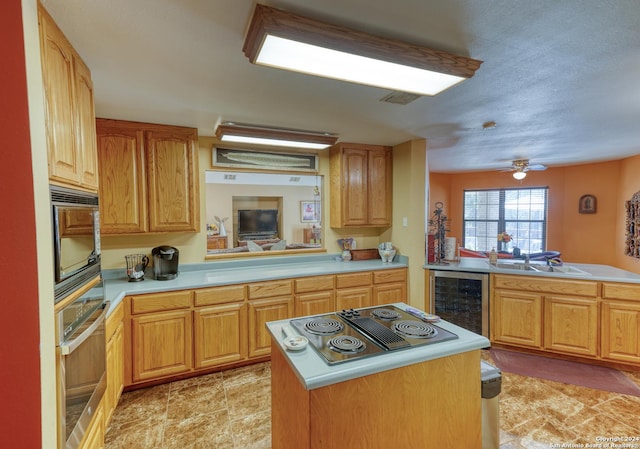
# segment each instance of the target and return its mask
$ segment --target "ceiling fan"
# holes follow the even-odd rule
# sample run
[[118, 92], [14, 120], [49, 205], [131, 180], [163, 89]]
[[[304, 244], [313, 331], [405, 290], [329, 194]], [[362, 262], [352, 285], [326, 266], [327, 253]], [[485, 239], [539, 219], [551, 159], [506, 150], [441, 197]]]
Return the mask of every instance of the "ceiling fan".
[[547, 169], [547, 166], [540, 164], [530, 164], [528, 159], [518, 159], [512, 161], [512, 167], [505, 169], [500, 170], [503, 171], [510, 171], [514, 172], [513, 177], [518, 180], [523, 180], [526, 176], [526, 172], [531, 170], [536, 171], [542, 171]]

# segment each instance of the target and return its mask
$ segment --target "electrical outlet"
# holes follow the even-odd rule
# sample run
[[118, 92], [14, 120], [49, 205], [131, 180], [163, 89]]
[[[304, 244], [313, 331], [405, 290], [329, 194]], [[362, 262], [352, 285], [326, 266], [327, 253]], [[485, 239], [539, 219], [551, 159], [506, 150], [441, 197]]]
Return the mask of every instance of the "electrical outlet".
[[408, 225], [408, 219], [407, 217], [403, 217], [402, 221], [402, 225], [403, 227], [407, 227]]

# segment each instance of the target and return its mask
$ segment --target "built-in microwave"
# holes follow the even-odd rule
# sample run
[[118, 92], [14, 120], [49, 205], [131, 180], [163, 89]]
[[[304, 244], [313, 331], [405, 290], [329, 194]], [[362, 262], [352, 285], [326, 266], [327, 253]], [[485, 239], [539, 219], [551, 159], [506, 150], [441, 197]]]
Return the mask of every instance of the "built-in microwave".
[[94, 193], [75, 190], [57, 186], [50, 186], [52, 210], [54, 258], [55, 274], [55, 299], [56, 303], [71, 293], [84, 285], [100, 273], [100, 225], [98, 196]]

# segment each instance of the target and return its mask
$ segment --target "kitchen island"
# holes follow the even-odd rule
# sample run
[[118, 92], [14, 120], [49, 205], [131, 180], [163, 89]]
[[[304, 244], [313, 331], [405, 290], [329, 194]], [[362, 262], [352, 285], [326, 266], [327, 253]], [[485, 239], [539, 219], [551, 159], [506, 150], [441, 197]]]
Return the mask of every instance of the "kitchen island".
[[[300, 351], [286, 350], [282, 329], [290, 320], [266, 323], [272, 338], [272, 448], [375, 448], [408, 447], [435, 448], [461, 447], [473, 449], [481, 447], [481, 406], [480, 349], [489, 346], [488, 339], [443, 321], [437, 322], [438, 326], [457, 335], [457, 339], [403, 349], [330, 366], [311, 345]], [[395, 303], [396, 308], [406, 309], [406, 303]]]

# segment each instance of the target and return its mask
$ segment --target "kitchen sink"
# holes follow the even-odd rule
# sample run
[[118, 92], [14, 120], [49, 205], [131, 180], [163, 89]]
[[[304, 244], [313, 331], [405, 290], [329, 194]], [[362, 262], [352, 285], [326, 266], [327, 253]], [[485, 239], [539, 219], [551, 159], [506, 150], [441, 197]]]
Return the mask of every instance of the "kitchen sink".
[[530, 264], [527, 264], [523, 262], [502, 262], [496, 264], [496, 268], [501, 269], [515, 270], [526, 271], [532, 271], [537, 272], [542, 271]]
[[585, 276], [589, 276], [591, 274], [582, 270], [570, 265], [554, 266], [540, 265], [539, 267], [535, 267], [540, 271], [549, 273], [568, 274]]
[[589, 276], [591, 274], [580, 269], [570, 265], [554, 266], [550, 266], [543, 263], [530, 263], [528, 264], [524, 262], [498, 262], [495, 267], [500, 270], [537, 272], [542, 273], [563, 275], [584, 276]]

